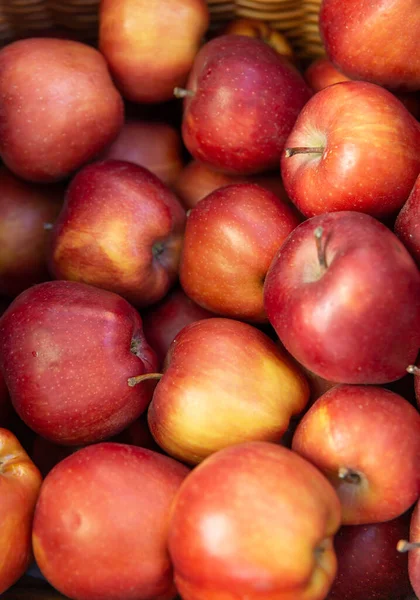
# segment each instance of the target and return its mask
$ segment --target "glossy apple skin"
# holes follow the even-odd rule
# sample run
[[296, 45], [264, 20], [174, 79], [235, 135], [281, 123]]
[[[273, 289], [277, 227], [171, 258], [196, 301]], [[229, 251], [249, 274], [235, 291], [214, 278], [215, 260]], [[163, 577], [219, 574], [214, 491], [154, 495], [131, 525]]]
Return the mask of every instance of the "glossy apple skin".
[[284, 144], [300, 111], [309, 98], [311, 93], [303, 78], [290, 62], [263, 41], [244, 36], [226, 35], [215, 38], [203, 46], [197, 55], [186, 88], [195, 94], [185, 100], [182, 133], [185, 145], [194, 158], [208, 166], [227, 173], [243, 175], [257, 173], [277, 168]]
[[271, 192], [255, 184], [242, 183], [226, 186], [212, 193], [204, 199], [190, 212], [187, 221], [179, 275], [181, 284], [187, 295], [199, 305], [222, 316], [255, 322], [267, 322], [263, 299], [264, 280], [272, 260], [286, 238], [299, 225], [299, 220], [289, 206]]
[[309, 65], [304, 73], [305, 79], [313, 91], [317, 92], [331, 85], [342, 82], [351, 80], [351, 79], [339, 71], [326, 56], [319, 58]]
[[145, 168], [123, 161], [108, 160], [95, 163], [86, 167], [78, 173], [69, 186], [63, 208], [55, 224], [52, 234], [49, 265], [54, 278], [78, 281], [106, 289], [121, 295], [134, 305], [140, 307], [151, 305], [163, 298], [175, 282], [177, 277], [186, 215], [185, 211], [176, 197], [158, 178]]
[[123, 126], [117, 138], [103, 154], [100, 158], [128, 161], [144, 167], [151, 171], [164, 183], [169, 186], [173, 185], [183, 168], [181, 137], [175, 127], [163, 122], [155, 122], [128, 120]]
[[394, 230], [396, 234], [400, 239], [418, 264], [420, 266], [420, 175], [419, 175], [409, 196], [406, 202], [399, 213], [395, 223]]
[[210, 169], [204, 165], [196, 161], [192, 161], [186, 165], [178, 177], [174, 185], [174, 189], [183, 204], [187, 209], [194, 208], [201, 200], [212, 192], [224, 186], [239, 183], [254, 183], [274, 193], [282, 200], [291, 204], [286, 194], [282, 183], [278, 173], [272, 173], [250, 176], [241, 176], [229, 175]]
[[30, 286], [50, 279], [47, 264], [47, 249], [50, 232], [44, 225], [52, 225], [60, 211], [64, 195], [64, 187], [52, 185], [47, 186], [24, 182], [16, 177], [6, 167], [0, 167], [0, 293], [13, 298]]
[[364, 212], [378, 218], [385, 218], [396, 214], [406, 201], [420, 170], [420, 125], [397, 98], [390, 92], [373, 84], [356, 81], [347, 81], [321, 90], [309, 101], [300, 114], [284, 148], [309, 147], [321, 147], [319, 154], [297, 154], [288, 157], [284, 151], [281, 161], [281, 171], [286, 192], [301, 213], [308, 217], [332, 211], [349, 210]]
[[144, 338], [141, 319], [137, 311], [122, 298], [110, 292], [75, 282], [57, 281], [37, 285], [24, 292], [13, 302], [0, 321], [0, 365], [15, 409], [24, 422], [40, 435], [54, 442], [66, 445], [78, 445], [104, 439], [124, 429], [144, 411], [151, 399], [152, 388], [149, 382], [130, 389], [128, 385], [128, 377], [157, 370], [156, 355]]
[[179, 332], [186, 326], [196, 321], [213, 317], [214, 315], [191, 300], [180, 287], [177, 286], [160, 302], [143, 313], [143, 328], [145, 336], [149, 343], [156, 353], [160, 364], [163, 365], [164, 360], [171, 344]]
[[[408, 561], [409, 577], [416, 596], [420, 596], [420, 548], [410, 551]], [[410, 531], [410, 541], [413, 543], [420, 543], [420, 501], [418, 501], [415, 507], [411, 518]]]
[[[418, 499], [420, 490], [420, 473], [418, 467], [420, 452], [420, 413], [402, 397], [388, 390], [374, 386], [339, 385], [330, 390], [318, 399], [305, 414], [297, 427], [293, 440], [292, 449], [314, 464], [326, 475], [334, 486], [342, 503], [342, 523], [348, 525], [356, 525], [386, 521], [398, 517], [410, 508]], [[342, 467], [356, 471], [360, 477], [359, 483], [353, 483], [339, 477], [339, 471]]]
[[2, 559], [0, 565], [0, 595], [4, 592], [21, 577], [29, 566], [32, 560], [31, 533], [33, 515], [42, 480], [40, 473], [23, 448], [16, 437], [8, 429], [0, 428], [0, 547], [2, 551]]
[[420, 90], [420, 57], [418, 51], [418, 41], [420, 37], [420, 7], [417, 0], [383, 0], [376, 2], [366, 2], [362, 0], [349, 0], [344, 3], [340, 0], [323, 0], [319, 16], [320, 33], [328, 56], [341, 71], [353, 79], [362, 79], [393, 89]]
[[188, 473], [188, 469], [172, 459], [145, 449], [116, 443], [101, 443], [80, 450], [59, 463], [45, 479], [36, 509], [33, 530], [33, 542], [35, 558], [41, 571], [54, 588], [75, 600], [83, 600], [90, 598], [135, 600], [170, 599], [176, 596], [166, 542], [171, 503], [180, 485]]
[[167, 453], [184, 462], [196, 464], [211, 454], [225, 447], [247, 441], [268, 441], [278, 442], [288, 427], [290, 418], [304, 409], [309, 397], [308, 384], [298, 368], [281, 353], [273, 341], [253, 326], [230, 319], [213, 318], [199, 321], [187, 326], [177, 335], [167, 355], [163, 377], [157, 385], [148, 412], [148, 420], [151, 433], [157, 442]]
[[408, 556], [398, 552], [396, 548], [399, 539], [407, 539], [410, 520], [409, 513], [387, 522], [354, 526], [343, 526], [336, 534], [334, 540], [334, 547], [337, 557], [338, 565], [337, 574], [327, 600], [364, 600], [368, 599], [377, 600], [407, 600], [411, 590], [408, 575]]
[[113, 83], [102, 55], [93, 48], [75, 41], [49, 38], [32, 38], [17, 41], [4, 47], [0, 52], [0, 108], [2, 116], [0, 124], [0, 155], [6, 165], [17, 175], [25, 179], [41, 182], [49, 182], [65, 178], [100, 152], [116, 137], [123, 123], [124, 114], [123, 101]]
[[101, 0], [99, 12], [99, 46], [108, 63], [119, 88], [126, 99], [136, 102], [147, 103], [163, 102], [172, 98], [174, 88], [184, 84], [209, 23], [209, 12], [206, 0], [161, 0], [157, 3], [152, 3], [147, 0]]
[[[265, 282], [264, 295], [265, 307], [270, 321], [287, 350], [308, 369], [327, 380], [340, 383], [369, 384], [384, 384], [398, 379], [406, 375], [406, 367], [415, 361], [419, 346], [419, 331], [412, 325], [420, 319], [420, 274], [412, 258], [397, 237], [381, 223], [366, 214], [349, 211], [320, 215], [304, 222], [291, 233], [272, 263]], [[322, 246], [325, 252], [327, 268], [323, 273], [319, 263], [314, 233], [318, 226], [323, 228]]]
[[332, 539], [340, 524], [340, 507], [337, 497], [329, 483], [318, 470], [294, 453], [280, 446], [264, 442], [252, 442], [227, 448], [213, 455], [192, 471], [181, 486], [174, 504], [169, 532], [169, 549], [174, 567], [176, 585], [183, 600], [218, 600], [274, 598], [280, 600], [320, 600], [325, 598], [336, 571], [336, 559], [333, 548]]

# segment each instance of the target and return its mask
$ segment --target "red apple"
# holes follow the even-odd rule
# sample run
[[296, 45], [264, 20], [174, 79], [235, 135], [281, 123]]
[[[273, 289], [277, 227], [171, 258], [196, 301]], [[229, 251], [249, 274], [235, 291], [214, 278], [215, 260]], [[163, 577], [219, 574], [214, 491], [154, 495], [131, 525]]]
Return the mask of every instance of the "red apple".
[[325, 474], [334, 486], [341, 501], [343, 524], [355, 525], [387, 521], [398, 517], [410, 508], [418, 499], [420, 490], [420, 473], [418, 468], [420, 453], [420, 413], [402, 397], [388, 390], [373, 386], [339, 385], [330, 390], [318, 399], [305, 414], [297, 427], [293, 440], [292, 449], [311, 462]]
[[172, 500], [189, 470], [172, 459], [142, 448], [113, 443], [101, 443], [80, 450], [60, 462], [45, 479], [36, 509], [33, 528], [33, 544], [36, 561], [45, 578], [59, 591], [75, 600], [99, 598], [103, 600], [149, 600], [174, 598], [176, 594], [167, 546], [167, 534]]
[[49, 231], [60, 210], [64, 193], [62, 186], [43, 186], [25, 182], [18, 179], [3, 166], [0, 170], [0, 244], [1, 248], [0, 267], [0, 292], [5, 295], [13, 297], [33, 285], [50, 279], [47, 265], [47, 245], [50, 233]]
[[342, 82], [351, 80], [351, 79], [339, 71], [331, 62], [327, 57], [320, 57], [310, 64], [304, 74], [306, 80], [308, 84], [315, 93], [331, 85]]
[[354, 526], [344, 526], [339, 530], [334, 539], [334, 546], [338, 562], [337, 574], [327, 600], [407, 600], [411, 590], [408, 575], [408, 565], [407, 557], [397, 551], [396, 547], [399, 540], [408, 535], [410, 516], [406, 513], [400, 517], [387, 522]]
[[385, 89], [366, 82], [348, 81], [325, 88], [316, 94], [307, 104], [300, 114], [286, 143], [281, 162], [282, 176], [286, 191], [301, 213], [308, 217], [331, 211], [350, 210], [365, 212], [380, 219], [396, 214], [407, 199], [420, 170], [420, 125], [397, 98]]
[[180, 282], [187, 295], [199, 305], [215, 313], [228, 317], [256, 322], [267, 321], [263, 300], [263, 289], [265, 277], [273, 258], [286, 238], [300, 222], [288, 205], [271, 192], [255, 184], [244, 183], [227, 186], [217, 190], [201, 201], [191, 212], [187, 220], [180, 269]]
[[309, 89], [300, 74], [287, 59], [281, 56], [272, 48], [260, 40], [244, 36], [226, 35], [216, 38], [205, 44], [197, 55], [187, 85], [187, 90], [178, 90], [178, 96], [185, 96], [185, 101], [182, 131], [184, 143], [194, 158], [213, 168], [232, 174], [249, 174], [262, 172], [277, 167], [286, 140], [300, 111], [311, 95]]
[[331, 486], [318, 470], [294, 453], [278, 445], [255, 441], [222, 450], [209, 458], [191, 472], [182, 485], [174, 503], [169, 532], [169, 549], [174, 567], [176, 587], [184, 600], [225, 600], [248, 599], [321, 600], [325, 598], [336, 571], [336, 559], [333, 547], [333, 536], [340, 525], [340, 509], [338, 500]]
[[140, 316], [124, 299], [110, 292], [75, 282], [56, 281], [37, 285], [24, 292], [13, 302], [0, 321], [0, 365], [15, 409], [24, 422], [39, 434], [56, 443], [78, 445], [103, 439], [121, 431], [137, 418], [146, 408], [151, 398], [152, 390], [149, 383], [132, 388], [128, 384], [128, 379], [132, 376], [157, 370], [157, 358], [144, 338]]
[[224, 186], [239, 183], [255, 183], [277, 195], [282, 200], [292, 204], [286, 195], [279, 173], [269, 173], [251, 176], [240, 176], [230, 175], [209, 169], [204, 165], [196, 161], [191, 161], [181, 172], [173, 186], [175, 191], [181, 200], [184, 206], [188, 209], [195, 207], [197, 203], [212, 192]]
[[158, 357], [160, 364], [163, 364], [166, 355], [172, 342], [178, 333], [187, 325], [196, 321], [212, 317], [214, 315], [191, 300], [180, 287], [176, 287], [159, 303], [153, 306], [148, 310], [143, 313], [143, 327], [145, 336], [149, 343], [155, 351]]
[[419, 347], [419, 329], [413, 325], [420, 320], [420, 274], [412, 258], [397, 237], [382, 224], [366, 214], [348, 211], [320, 215], [304, 222], [292, 232], [273, 261], [266, 279], [264, 291], [265, 307], [270, 321], [287, 350], [308, 369], [327, 380], [340, 383], [381, 384], [397, 380], [405, 375], [407, 366], [415, 361]]
[[402, 552], [410, 551], [408, 567], [410, 581], [416, 595], [420, 597], [420, 500], [416, 505], [411, 518], [410, 531], [410, 542], [408, 543], [402, 539], [398, 545], [398, 549]]
[[111, 79], [103, 56], [92, 47], [70, 40], [47, 38], [34, 38], [16, 41], [0, 50], [0, 110], [2, 116], [0, 126], [0, 155], [6, 165], [16, 174], [25, 179], [42, 182], [48, 182], [64, 178], [90, 160], [115, 138], [123, 123], [123, 102]]
[[15, 436], [8, 430], [0, 428], [0, 546], [2, 553], [0, 564], [0, 594], [2, 594], [21, 577], [29, 566], [32, 559], [31, 537], [32, 519], [42, 480], [41, 475]]
[[163, 122], [154, 122], [130, 120], [125, 123], [118, 137], [104, 153], [101, 158], [120, 160], [131, 162], [147, 168], [170, 187], [175, 182], [183, 168], [181, 137], [177, 130], [172, 126]]
[[361, 79], [391, 88], [416, 90], [420, 89], [420, 55], [418, 51], [418, 41], [420, 37], [420, 6], [417, 0], [384, 0], [369, 2], [362, 0], [323, 0], [319, 16], [320, 33], [328, 56], [341, 71], [353, 79]]
[[176, 197], [158, 178], [145, 168], [127, 162], [109, 160], [89, 165], [79, 172], [69, 186], [64, 206], [53, 229], [50, 259], [50, 270], [56, 278], [83, 282], [118, 293], [135, 305], [141, 307], [153, 304], [163, 298], [177, 279], [185, 219], [185, 211]]
[[397, 217], [395, 224], [394, 230], [396, 234], [401, 240], [416, 261], [420, 266], [420, 175], [419, 175], [407, 200]]
[[7, 424], [7, 420], [10, 414], [11, 408], [10, 400], [8, 390], [3, 377], [0, 372], [0, 428]]
[[209, 12], [206, 0], [161, 0], [157, 3], [146, 0], [102, 0], [100, 4], [99, 17], [99, 46], [107, 61], [120, 90], [127, 99], [136, 102], [161, 102], [172, 98], [174, 87], [184, 84], [192, 65], [196, 53], [209, 24]]
[[148, 412], [148, 419], [151, 432], [158, 444], [169, 454], [182, 461], [195, 464], [219, 449], [246, 441], [279, 441], [288, 427], [290, 418], [303, 410], [307, 403], [309, 395], [308, 384], [298, 368], [289, 360], [265, 334], [250, 325], [229, 319], [214, 318], [198, 321], [185, 327], [177, 336], [171, 346], [165, 362], [164, 374], [157, 385]]

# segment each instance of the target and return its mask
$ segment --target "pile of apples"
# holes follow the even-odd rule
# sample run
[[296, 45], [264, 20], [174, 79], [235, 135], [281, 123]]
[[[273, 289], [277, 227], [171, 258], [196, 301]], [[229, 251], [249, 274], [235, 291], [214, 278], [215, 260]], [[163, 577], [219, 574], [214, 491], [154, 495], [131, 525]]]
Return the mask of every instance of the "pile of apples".
[[0, 53], [0, 361], [0, 594], [16, 583], [34, 561], [44, 577], [57, 591], [74, 600], [191, 600], [399, 600], [420, 594], [420, 99], [420, 5], [418, 0], [323, 0], [319, 24], [328, 56], [307, 67], [290, 54], [290, 46], [263, 23], [232, 23], [227, 30], [209, 33], [209, 11], [205, 0], [101, 0], [97, 49], [58, 32], [10, 43]]

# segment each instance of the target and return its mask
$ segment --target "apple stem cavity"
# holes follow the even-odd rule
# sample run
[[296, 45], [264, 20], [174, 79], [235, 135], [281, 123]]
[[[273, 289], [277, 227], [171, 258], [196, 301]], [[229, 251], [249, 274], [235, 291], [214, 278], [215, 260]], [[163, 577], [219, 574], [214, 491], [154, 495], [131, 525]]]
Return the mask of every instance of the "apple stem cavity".
[[292, 157], [293, 156], [297, 154], [323, 154], [325, 148], [321, 147], [295, 147], [293, 148], [286, 148], [285, 150], [285, 154], [286, 158]]
[[407, 372], [411, 374], [416, 376], [420, 375], [420, 368], [415, 365], [409, 365], [406, 369]]
[[412, 550], [420, 549], [420, 542], [409, 542], [406, 540], [400, 540], [397, 544], [397, 551], [401, 553], [405, 553]]
[[325, 248], [323, 244], [323, 234], [324, 232], [323, 227], [319, 226], [314, 230], [314, 235], [316, 243], [317, 252], [319, 264], [322, 270], [327, 270], [327, 264], [325, 252]]
[[359, 474], [355, 471], [349, 468], [345, 467], [340, 467], [338, 472], [338, 476], [339, 478], [347, 483], [354, 484], [360, 484], [361, 480], [361, 478]]
[[179, 87], [175, 87], [173, 93], [175, 97], [179, 99], [183, 99], [187, 97], [194, 97], [195, 93], [191, 90], [186, 89]]
[[145, 381], [152, 380], [159, 380], [163, 377], [163, 373], [147, 373], [145, 374], [129, 378], [128, 383], [129, 387], [133, 387]]

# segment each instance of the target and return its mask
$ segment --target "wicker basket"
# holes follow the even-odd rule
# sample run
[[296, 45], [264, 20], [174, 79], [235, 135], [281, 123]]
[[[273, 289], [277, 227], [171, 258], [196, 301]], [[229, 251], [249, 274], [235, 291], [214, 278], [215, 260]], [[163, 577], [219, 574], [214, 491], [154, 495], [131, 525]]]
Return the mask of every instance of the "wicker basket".
[[[274, 28], [286, 35], [299, 57], [307, 59], [315, 58], [324, 54], [318, 27], [318, 16], [321, 0], [208, 0], [212, 29], [217, 28], [235, 17], [255, 18], [266, 21]], [[94, 42], [96, 38], [98, 22], [97, 11], [99, 0], [0, 0], [0, 44], [4, 44], [14, 39], [36, 35], [52, 29], [68, 32], [82, 40]]]

